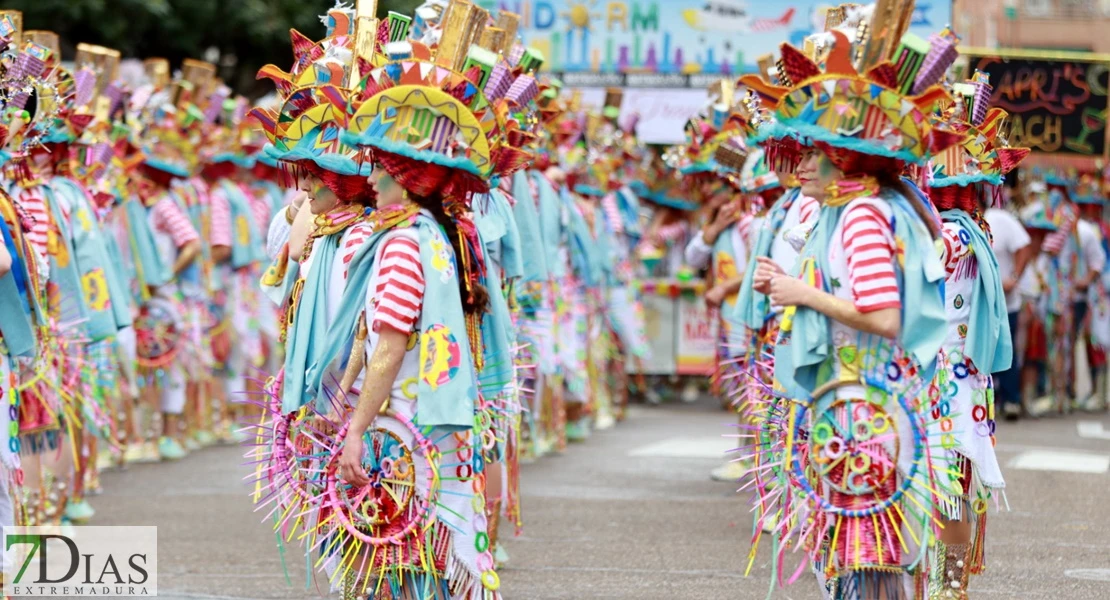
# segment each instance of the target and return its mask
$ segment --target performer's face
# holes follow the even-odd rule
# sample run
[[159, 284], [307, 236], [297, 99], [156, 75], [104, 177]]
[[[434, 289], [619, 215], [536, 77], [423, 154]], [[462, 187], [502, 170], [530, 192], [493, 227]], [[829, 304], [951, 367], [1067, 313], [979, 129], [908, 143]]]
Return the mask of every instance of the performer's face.
[[405, 199], [404, 189], [389, 175], [381, 168], [375, 168], [369, 179], [370, 182], [376, 194], [377, 201], [377, 207], [385, 207], [403, 203]]
[[814, 198], [822, 203], [827, 195], [826, 187], [841, 177], [842, 173], [836, 168], [823, 152], [815, 150], [809, 150], [803, 156], [797, 172], [797, 178], [801, 187], [801, 191], [805, 196]]
[[337, 196], [317, 176], [310, 175], [301, 179], [299, 183], [300, 189], [306, 193], [311, 212], [316, 215], [323, 214], [330, 210], [339, 204]]

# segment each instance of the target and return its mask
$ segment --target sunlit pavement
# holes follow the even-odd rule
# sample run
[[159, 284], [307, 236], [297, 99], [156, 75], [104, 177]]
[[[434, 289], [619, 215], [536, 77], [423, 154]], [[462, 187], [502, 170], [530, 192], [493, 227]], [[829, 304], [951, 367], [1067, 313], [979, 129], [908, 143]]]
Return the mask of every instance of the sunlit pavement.
[[[525, 533], [504, 541], [512, 560], [501, 572], [502, 590], [508, 600], [573, 599], [693, 599], [764, 600], [770, 587], [770, 544], [762, 545], [750, 577], [743, 577], [751, 530], [747, 496], [735, 494], [734, 484], [711, 482], [707, 475], [733, 441], [724, 438], [730, 418], [707, 399], [696, 404], [635, 408], [628, 421], [569, 448], [564, 455], [546, 457], [523, 467]], [[986, 574], [972, 581], [973, 598], [1087, 600], [1110, 596], [1110, 420], [1103, 414], [998, 424], [998, 453], [1006, 476], [1010, 511], [990, 515]], [[237, 447], [204, 449], [177, 463], [137, 466], [103, 475], [105, 494], [91, 499], [98, 512], [94, 525], [159, 525], [159, 598], [282, 599], [321, 597], [315, 585], [305, 588], [305, 558], [296, 546], [286, 550], [284, 567], [274, 534], [253, 510], [243, 478], [248, 471]], [[820, 597], [806, 576], [772, 598], [806, 599]]]

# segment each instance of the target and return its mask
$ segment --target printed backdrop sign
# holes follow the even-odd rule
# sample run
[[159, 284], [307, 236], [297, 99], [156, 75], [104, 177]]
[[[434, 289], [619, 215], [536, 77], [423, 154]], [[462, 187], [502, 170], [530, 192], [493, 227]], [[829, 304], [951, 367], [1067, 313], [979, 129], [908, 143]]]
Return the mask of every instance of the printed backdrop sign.
[[[562, 75], [570, 87], [702, 87], [716, 77], [756, 71], [756, 57], [776, 50], [779, 43], [785, 40], [800, 46], [804, 37], [823, 28], [824, 9], [839, 3], [817, 0], [746, 1], [742, 0], [478, 0], [474, 3], [489, 10], [506, 9], [522, 15], [521, 32], [525, 42], [541, 51], [547, 59], [543, 70]], [[944, 27], [951, 19], [951, 3], [946, 0], [918, 0], [910, 30], [924, 38]]]
[[993, 89], [993, 105], [1006, 110], [1011, 114], [1009, 141], [1014, 147], [1028, 147], [1037, 152], [1099, 158], [1107, 155], [1106, 130], [1110, 68], [1107, 63], [1087, 61], [1081, 57], [1039, 56], [1032, 53], [1003, 55], [973, 55], [968, 58], [969, 73], [977, 69], [987, 74]]
[[715, 367], [718, 325], [715, 313], [707, 308], [704, 296], [698, 295], [683, 294], [678, 301], [678, 310], [676, 364], [678, 375], [711, 375]]

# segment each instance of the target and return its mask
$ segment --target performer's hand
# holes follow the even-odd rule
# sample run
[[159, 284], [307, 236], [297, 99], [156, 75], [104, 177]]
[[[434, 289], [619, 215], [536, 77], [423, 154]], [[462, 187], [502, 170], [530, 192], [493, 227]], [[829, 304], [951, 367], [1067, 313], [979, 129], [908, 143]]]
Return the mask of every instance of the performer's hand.
[[363, 443], [361, 435], [353, 436], [348, 434], [344, 442], [344, 446], [338, 464], [338, 478], [356, 487], [362, 487], [370, 483], [365, 470], [362, 465]]
[[770, 288], [770, 297], [773, 304], [779, 306], [805, 306], [812, 295], [815, 289], [799, 279], [783, 274], [777, 274], [771, 279]]
[[726, 295], [726, 292], [723, 286], [719, 285], [715, 285], [706, 292], [705, 298], [707, 306], [711, 309], [719, 308], [723, 302]]
[[753, 281], [753, 286], [756, 291], [763, 294], [770, 294], [770, 287], [772, 278], [777, 275], [785, 275], [783, 269], [771, 259], [764, 257], [757, 257], [757, 269]]

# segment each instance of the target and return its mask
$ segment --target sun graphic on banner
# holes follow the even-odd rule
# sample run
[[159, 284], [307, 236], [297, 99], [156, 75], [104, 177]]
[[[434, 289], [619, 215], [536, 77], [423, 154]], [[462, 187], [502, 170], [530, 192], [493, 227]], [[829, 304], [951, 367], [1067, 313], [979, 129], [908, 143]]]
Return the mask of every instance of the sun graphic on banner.
[[594, 18], [601, 18], [600, 14], [593, 11], [597, 4], [597, 0], [590, 0], [587, 2], [572, 2], [568, 3], [568, 10], [560, 15], [566, 18], [570, 25], [570, 30], [591, 30], [590, 24]]

